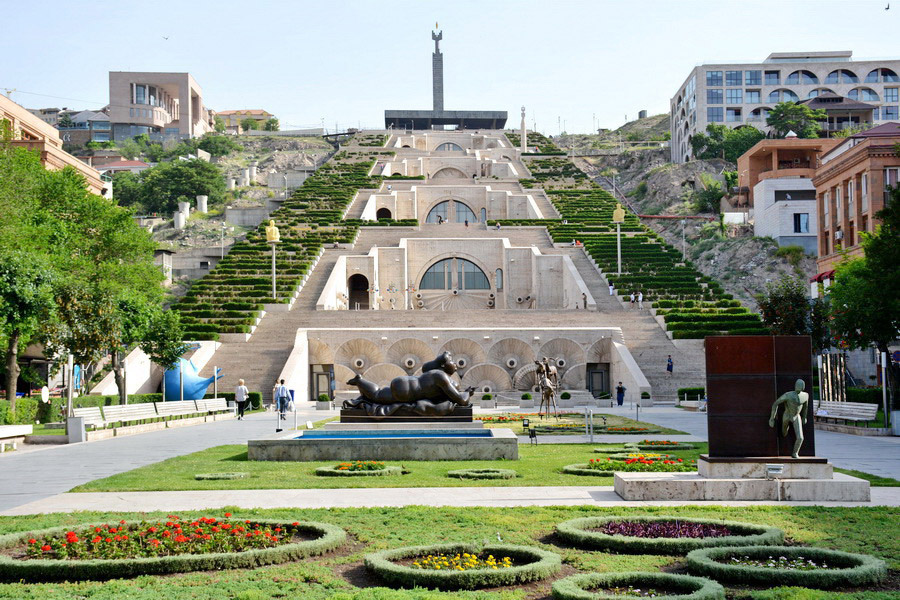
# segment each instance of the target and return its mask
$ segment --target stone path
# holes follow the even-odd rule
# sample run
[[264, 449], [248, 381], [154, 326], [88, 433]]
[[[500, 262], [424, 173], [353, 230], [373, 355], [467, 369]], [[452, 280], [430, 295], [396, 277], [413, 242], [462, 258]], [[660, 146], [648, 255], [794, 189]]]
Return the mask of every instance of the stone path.
[[207, 491], [127, 492], [63, 494], [0, 512], [0, 516], [79, 511], [125, 511], [130, 512], [208, 510], [227, 507], [254, 508], [395, 507], [418, 505], [429, 506], [483, 506], [487, 507], [581, 505], [610, 507], [633, 506], [678, 506], [682, 505], [725, 506], [779, 505], [802, 506], [900, 506], [900, 488], [872, 488], [871, 503], [794, 502], [734, 501], [730, 502], [670, 501], [624, 501], [608, 486], [575, 486], [571, 487], [483, 487], [326, 489], [286, 489]]

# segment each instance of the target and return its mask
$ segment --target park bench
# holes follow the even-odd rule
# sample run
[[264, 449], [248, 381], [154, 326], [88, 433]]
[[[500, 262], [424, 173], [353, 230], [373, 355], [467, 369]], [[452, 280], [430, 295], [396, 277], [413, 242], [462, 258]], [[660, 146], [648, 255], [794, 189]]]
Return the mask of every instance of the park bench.
[[864, 421], [868, 427], [868, 421], [874, 421], [877, 417], [878, 405], [874, 404], [853, 402], [823, 401], [815, 404], [815, 416], [817, 420], [827, 421], [828, 419], [857, 422]]
[[235, 409], [230, 408], [224, 398], [215, 398], [211, 399], [204, 399], [196, 400], [198, 412], [207, 413], [231, 412]]
[[84, 418], [85, 427], [101, 428], [106, 426], [106, 422], [100, 408], [96, 406], [92, 407], [73, 408], [73, 416]]
[[15, 451], [17, 448], [17, 444], [24, 441], [25, 436], [33, 434], [33, 425], [28, 425], [0, 425], [0, 453], [5, 452], [8, 445]]
[[157, 414], [164, 417], [173, 417], [198, 414], [199, 412], [194, 400], [185, 400], [183, 401], [171, 401], [155, 403]]
[[127, 405], [111, 405], [103, 407], [103, 413], [107, 423], [120, 423], [124, 424], [157, 419], [158, 415], [154, 407], [153, 403], [138, 403]]

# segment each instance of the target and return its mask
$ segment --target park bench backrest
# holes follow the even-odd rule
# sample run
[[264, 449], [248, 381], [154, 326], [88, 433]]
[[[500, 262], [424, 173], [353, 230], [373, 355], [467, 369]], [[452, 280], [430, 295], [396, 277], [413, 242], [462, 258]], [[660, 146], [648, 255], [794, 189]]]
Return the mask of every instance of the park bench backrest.
[[128, 405], [112, 405], [104, 407], [103, 412], [107, 422], [114, 422], [118, 421], [123, 422], [155, 418], [158, 416], [153, 403], [139, 403]]
[[229, 410], [227, 402], [224, 398], [215, 398], [213, 399], [202, 399], [196, 401], [198, 409], [202, 412], [221, 412]]
[[169, 401], [156, 403], [156, 409], [158, 414], [163, 416], [191, 414], [199, 412], [194, 400], [186, 400], [184, 401]]
[[825, 417], [844, 418], [855, 420], [872, 420], [876, 418], [879, 406], [875, 404], [851, 402], [823, 401], [816, 405], [816, 409], [827, 412], [827, 415], [820, 415]]
[[75, 417], [84, 417], [86, 425], [101, 424], [105, 422], [104, 418], [99, 407], [93, 406], [95, 407], [88, 407], [74, 408], [73, 411]]

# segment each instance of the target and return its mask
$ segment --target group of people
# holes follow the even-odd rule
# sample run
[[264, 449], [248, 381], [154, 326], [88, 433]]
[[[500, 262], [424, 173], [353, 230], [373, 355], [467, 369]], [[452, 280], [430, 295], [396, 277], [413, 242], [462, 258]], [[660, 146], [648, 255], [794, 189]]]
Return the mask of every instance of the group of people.
[[[292, 400], [289, 390], [285, 385], [285, 379], [276, 380], [273, 390], [273, 397], [275, 405], [275, 409], [280, 413], [280, 420], [286, 420], [286, 413]], [[237, 387], [235, 389], [235, 402], [237, 406], [237, 419], [243, 421], [246, 409], [249, 403], [249, 391], [245, 384], [245, 379], [239, 379]]]
[[[643, 310], [643, 298], [644, 300], [643, 292], [639, 290], [636, 294], [633, 290], [629, 295], [630, 303], [631, 307], [634, 308], [636, 303], [639, 310]], [[615, 296], [616, 294], [615, 287], [613, 283], [609, 283], [608, 287], [610, 296]]]

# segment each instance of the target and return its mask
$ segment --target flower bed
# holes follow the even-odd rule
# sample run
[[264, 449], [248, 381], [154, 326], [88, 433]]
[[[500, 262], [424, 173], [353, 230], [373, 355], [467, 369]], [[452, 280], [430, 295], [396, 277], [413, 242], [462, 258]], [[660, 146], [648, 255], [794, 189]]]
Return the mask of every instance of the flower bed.
[[[607, 477], [613, 477], [615, 472], [613, 469], [613, 465], [622, 463], [616, 462], [608, 462], [604, 460], [595, 464], [593, 460], [589, 463], [574, 464], [564, 466], [561, 471], [564, 474], [584, 476]], [[605, 465], [609, 467], [601, 469], [599, 465], [601, 463]], [[598, 463], [597, 467], [591, 466]]]
[[[408, 588], [419, 587], [448, 590], [473, 589], [504, 586], [540, 580], [555, 574], [561, 567], [561, 557], [557, 554], [533, 547], [509, 545], [491, 545], [480, 548], [472, 544], [457, 543], [426, 546], [408, 547], [378, 552], [365, 556], [365, 564], [367, 569], [392, 585]], [[478, 567], [450, 570], [418, 567], [413, 565], [420, 559], [432, 555], [455, 555], [464, 553], [474, 555], [483, 561], [492, 555], [502, 560], [509, 557], [511, 566]]]
[[195, 480], [233, 480], [245, 478], [249, 476], [249, 473], [243, 472], [225, 472], [221, 473], [203, 473], [194, 475]]
[[753, 546], [782, 544], [783, 532], [776, 528], [753, 524], [714, 520], [647, 516], [624, 519], [620, 517], [589, 517], [570, 520], [556, 526], [557, 535], [567, 542], [581, 548], [611, 550], [626, 553], [636, 553], [680, 555], [695, 549], [716, 546]]
[[516, 471], [510, 469], [488, 468], [481, 468], [479, 469], [468, 469], [452, 470], [447, 472], [448, 477], [464, 479], [511, 479], [517, 476]]
[[595, 573], [575, 575], [555, 582], [552, 587], [553, 598], [557, 600], [611, 600], [623, 597], [651, 597], [664, 599], [693, 600], [725, 600], [725, 590], [720, 584], [704, 578], [664, 573], [642, 572], [627, 572], [623, 573]]
[[156, 575], [191, 571], [242, 568], [284, 562], [326, 552], [342, 545], [347, 536], [341, 528], [329, 524], [313, 522], [286, 523], [272, 520], [233, 520], [227, 512], [225, 521], [207, 517], [191, 520], [171, 516], [161, 521], [121, 521], [117, 523], [67, 528], [63, 527], [0, 536], [0, 581], [48, 582], [53, 581], [103, 580], [142, 575]]
[[686, 450], [691, 450], [696, 448], [696, 446], [692, 444], [681, 442], [677, 442], [665, 440], [656, 441], [652, 440], [643, 440], [634, 446], [640, 450], [661, 451]]
[[[877, 583], [887, 575], [885, 561], [871, 556], [810, 547], [751, 546], [747, 547], [727, 547], [698, 549], [687, 554], [687, 565], [690, 572], [714, 578], [719, 581], [774, 587], [784, 585], [826, 589], [845, 586], [860, 587]], [[807, 568], [795, 568], [802, 564]]]
[[431, 554], [417, 558], [412, 563], [413, 568], [420, 569], [463, 571], [467, 571], [479, 569], [498, 569], [509, 568], [513, 566], [512, 558], [506, 556], [498, 558], [490, 554], [483, 556], [464, 552], [453, 554]]
[[660, 429], [654, 429], [645, 427], [623, 426], [608, 426], [606, 427], [597, 427], [596, 430], [601, 433], [618, 434], [632, 434], [636, 433], [647, 434], [659, 433]]
[[379, 461], [351, 461], [349, 462], [343, 462], [336, 465], [320, 467], [315, 470], [316, 476], [333, 476], [342, 477], [346, 476], [350, 477], [355, 476], [383, 476], [400, 475], [404, 473], [404, 468], [396, 466], [388, 466], [384, 463]]
[[637, 457], [629, 457], [622, 455], [614, 455], [606, 458], [590, 459], [588, 463], [569, 465], [563, 468], [563, 473], [582, 475], [593, 475], [608, 476], [615, 472], [691, 472], [697, 470], [696, 461], [664, 457], [658, 458], [648, 458], [642, 455]]

